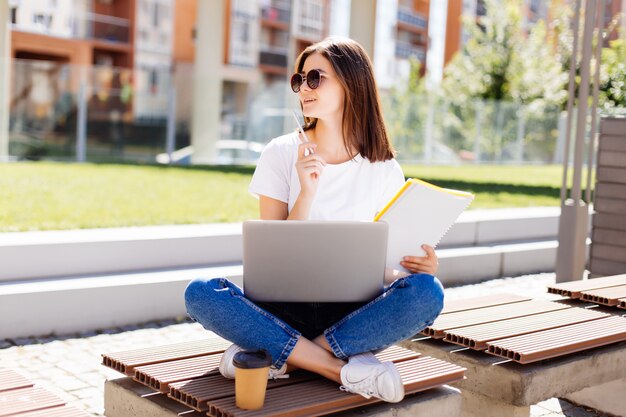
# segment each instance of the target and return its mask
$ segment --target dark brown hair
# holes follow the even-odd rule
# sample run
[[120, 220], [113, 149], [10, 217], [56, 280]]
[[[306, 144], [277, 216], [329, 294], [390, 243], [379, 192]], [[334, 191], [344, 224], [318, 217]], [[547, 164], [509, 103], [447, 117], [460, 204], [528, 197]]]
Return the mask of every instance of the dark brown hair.
[[[306, 48], [299, 56], [296, 61], [296, 72], [301, 73], [307, 57], [315, 53], [319, 53], [329, 60], [345, 93], [342, 123], [343, 127], [344, 145], [350, 155], [352, 149], [357, 149], [362, 156], [368, 158], [371, 162], [384, 161], [394, 158], [395, 152], [389, 140], [383, 119], [379, 96], [375, 81], [372, 64], [363, 47], [355, 41], [348, 38], [328, 38]], [[314, 128], [317, 122], [316, 118], [305, 117], [304, 131]]]

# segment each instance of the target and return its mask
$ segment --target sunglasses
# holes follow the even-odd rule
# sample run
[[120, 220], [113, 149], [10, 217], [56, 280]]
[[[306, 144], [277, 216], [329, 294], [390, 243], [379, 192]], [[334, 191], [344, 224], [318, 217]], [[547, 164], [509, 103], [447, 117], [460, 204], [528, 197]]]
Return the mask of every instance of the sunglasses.
[[322, 73], [317, 69], [312, 69], [305, 75], [298, 73], [293, 74], [290, 81], [291, 87], [294, 93], [298, 93], [300, 90], [302, 85], [305, 81], [310, 89], [315, 89], [320, 86], [322, 77]]

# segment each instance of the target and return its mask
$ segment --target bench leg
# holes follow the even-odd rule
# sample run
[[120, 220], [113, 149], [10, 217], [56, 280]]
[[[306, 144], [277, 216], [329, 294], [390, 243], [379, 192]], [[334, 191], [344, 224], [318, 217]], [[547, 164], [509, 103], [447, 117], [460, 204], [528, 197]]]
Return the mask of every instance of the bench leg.
[[517, 406], [495, 400], [477, 393], [474, 393], [466, 389], [462, 389], [462, 413], [463, 417], [530, 417], [530, 406]]
[[626, 378], [622, 378], [611, 382], [587, 388], [577, 392], [566, 395], [564, 398], [576, 404], [587, 406], [606, 413], [618, 416], [624, 415], [626, 408], [626, 396], [623, 394], [626, 393]]

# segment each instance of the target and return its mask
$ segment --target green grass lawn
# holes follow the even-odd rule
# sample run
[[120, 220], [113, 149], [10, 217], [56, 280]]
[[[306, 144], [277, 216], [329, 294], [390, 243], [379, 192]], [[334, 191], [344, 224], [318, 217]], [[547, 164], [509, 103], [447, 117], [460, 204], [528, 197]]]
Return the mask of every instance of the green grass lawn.
[[[0, 164], [0, 232], [172, 224], [223, 222], [235, 222], [258, 217], [258, 201], [248, 194], [247, 189], [254, 167], [169, 167], [128, 165], [43, 163]], [[407, 166], [403, 167], [407, 177], [417, 177], [444, 187], [468, 190], [476, 194], [476, 199], [470, 208], [485, 208], [558, 205], [561, 176], [561, 166]]]

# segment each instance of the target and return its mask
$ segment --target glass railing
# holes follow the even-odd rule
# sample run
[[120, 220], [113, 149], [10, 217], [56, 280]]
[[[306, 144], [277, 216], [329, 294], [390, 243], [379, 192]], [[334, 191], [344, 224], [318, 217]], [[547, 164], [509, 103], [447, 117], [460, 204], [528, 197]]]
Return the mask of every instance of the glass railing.
[[422, 62], [425, 62], [426, 58], [426, 53], [424, 48], [414, 46], [409, 43], [401, 42], [397, 42], [396, 45], [395, 53], [398, 58], [407, 59], [413, 57], [417, 59]]
[[265, 45], [260, 45], [259, 62], [260, 64], [281, 67], [287, 67], [288, 61], [288, 52], [286, 48], [282, 48], [269, 46]]
[[83, 18], [89, 22], [89, 28], [88, 37], [92, 39], [101, 40], [109, 42], [125, 43], [129, 43], [130, 39], [130, 21], [127, 19], [104, 15], [95, 14], [91, 13], [87, 13]]
[[387, 125], [399, 154], [399, 159], [408, 162], [449, 164], [468, 163], [496, 163], [529, 164], [560, 163], [563, 159], [563, 155], [566, 118], [560, 108], [547, 106], [540, 109], [511, 102], [487, 100], [476, 100], [461, 104], [455, 103], [452, 99], [434, 94], [397, 98], [385, 95], [384, 104]]
[[397, 20], [402, 23], [422, 29], [427, 29], [427, 20], [422, 14], [418, 13], [406, 8], [399, 8], [397, 15]]
[[[137, 88], [140, 84], [133, 80], [141, 75], [130, 70], [104, 67], [82, 67], [43, 61], [14, 60], [10, 66], [9, 119], [9, 157], [15, 160], [62, 160], [113, 161], [154, 162], [156, 155], [164, 151], [166, 126], [168, 118], [168, 90], [147, 86], [143, 89]], [[162, 78], [169, 84], [170, 78]], [[165, 77], [169, 74], [159, 74]]]
[[89, 13], [67, 15], [63, 25], [52, 25], [52, 15], [40, 16], [38, 21], [12, 24], [12, 28], [21, 31], [44, 34], [59, 37], [82, 39], [91, 39], [117, 43], [129, 43], [131, 27], [129, 19], [106, 15]]

